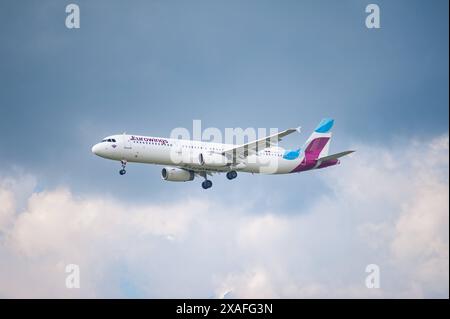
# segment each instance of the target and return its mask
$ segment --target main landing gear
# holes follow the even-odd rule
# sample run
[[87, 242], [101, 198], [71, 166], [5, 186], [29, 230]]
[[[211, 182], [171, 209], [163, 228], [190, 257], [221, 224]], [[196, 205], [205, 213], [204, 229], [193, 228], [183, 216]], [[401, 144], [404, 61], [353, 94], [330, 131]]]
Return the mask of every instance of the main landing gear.
[[201, 183], [203, 189], [208, 189], [212, 187], [212, 181], [207, 179], [207, 173], [205, 172], [203, 172], [199, 174], [203, 177], [204, 177], [205, 180]]
[[237, 172], [235, 171], [228, 171], [226, 175], [227, 179], [231, 180], [236, 178], [237, 176]]
[[212, 182], [211, 180], [207, 180], [206, 178], [206, 180], [202, 182], [202, 188], [204, 189], [208, 189], [212, 187]]
[[122, 167], [120, 171], [119, 172], [120, 175], [124, 175], [126, 172], [125, 168], [127, 163], [125, 160], [121, 160], [121, 167]]
[[[202, 176], [206, 179], [201, 184], [203, 189], [208, 189], [212, 187], [212, 181], [211, 181], [207, 179], [207, 175], [206, 173], [202, 173], [201, 176]], [[231, 180], [236, 178], [237, 176], [237, 172], [235, 171], [230, 171], [226, 173], [226, 175], [227, 179]]]

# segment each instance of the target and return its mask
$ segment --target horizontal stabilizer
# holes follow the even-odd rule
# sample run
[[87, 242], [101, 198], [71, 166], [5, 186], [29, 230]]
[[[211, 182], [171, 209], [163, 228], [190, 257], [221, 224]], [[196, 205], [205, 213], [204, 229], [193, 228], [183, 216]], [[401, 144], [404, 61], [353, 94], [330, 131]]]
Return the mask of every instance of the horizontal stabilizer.
[[350, 151], [346, 151], [338, 153], [323, 157], [319, 159], [318, 160], [323, 162], [329, 160], [337, 159], [341, 157], [345, 156], [354, 152], [356, 151], [352, 150]]

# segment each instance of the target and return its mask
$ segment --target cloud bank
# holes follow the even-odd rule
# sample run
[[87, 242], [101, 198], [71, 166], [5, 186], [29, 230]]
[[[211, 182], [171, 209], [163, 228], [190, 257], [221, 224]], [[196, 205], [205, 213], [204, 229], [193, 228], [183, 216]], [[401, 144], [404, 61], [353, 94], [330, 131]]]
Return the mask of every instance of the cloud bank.
[[[241, 197], [244, 203], [215, 202], [196, 198], [177, 198], [164, 204], [136, 204], [112, 198], [72, 193], [69, 186], [36, 191], [36, 178], [29, 175], [0, 176], [0, 297], [58, 297], [62, 298], [93, 297], [221, 297], [225, 294], [237, 298], [246, 297], [323, 298], [352, 297], [361, 298], [402, 297], [413, 298], [449, 296], [449, 138], [447, 134], [427, 141], [410, 141], [391, 149], [359, 146], [355, 156], [343, 160], [343, 164], [320, 175], [328, 189], [317, 189], [323, 194], [312, 203], [296, 203], [296, 211], [252, 211], [252, 198]], [[80, 265], [80, 289], [66, 289], [66, 264]], [[367, 264], [377, 264], [380, 268], [380, 289], [370, 289], [365, 286]]]

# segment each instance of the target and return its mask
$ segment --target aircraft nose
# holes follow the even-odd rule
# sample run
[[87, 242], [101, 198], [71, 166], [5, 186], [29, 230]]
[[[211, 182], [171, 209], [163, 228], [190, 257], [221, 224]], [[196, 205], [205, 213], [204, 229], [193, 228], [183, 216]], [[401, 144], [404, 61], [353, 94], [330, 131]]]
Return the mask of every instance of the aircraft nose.
[[91, 150], [93, 154], [98, 155], [99, 151], [99, 145], [97, 144], [95, 144], [92, 148]]

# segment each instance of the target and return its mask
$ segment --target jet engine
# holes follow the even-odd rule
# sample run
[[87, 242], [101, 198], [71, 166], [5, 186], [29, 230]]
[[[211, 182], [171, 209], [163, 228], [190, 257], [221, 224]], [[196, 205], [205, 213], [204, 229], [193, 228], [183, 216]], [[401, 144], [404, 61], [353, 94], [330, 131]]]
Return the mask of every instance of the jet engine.
[[194, 172], [192, 171], [187, 170], [179, 168], [170, 167], [166, 167], [161, 170], [162, 179], [168, 181], [174, 181], [181, 182], [192, 181], [194, 178]]

